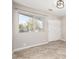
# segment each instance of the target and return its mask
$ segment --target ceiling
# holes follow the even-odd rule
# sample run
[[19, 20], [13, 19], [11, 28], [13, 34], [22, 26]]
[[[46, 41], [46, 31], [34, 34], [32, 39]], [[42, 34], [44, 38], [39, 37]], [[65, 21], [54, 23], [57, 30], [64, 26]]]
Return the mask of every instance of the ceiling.
[[[60, 9], [59, 10], [56, 6], [56, 2], [59, 0], [14, 0], [14, 2], [27, 6], [31, 8], [38, 9], [36, 10], [41, 10], [54, 14], [58, 16], [65, 16], [66, 12], [66, 8], [64, 4], [64, 8]], [[51, 10], [52, 8], [52, 11], [49, 11], [49, 8]], [[65, 0], [64, 0], [64, 2], [65, 4]]]

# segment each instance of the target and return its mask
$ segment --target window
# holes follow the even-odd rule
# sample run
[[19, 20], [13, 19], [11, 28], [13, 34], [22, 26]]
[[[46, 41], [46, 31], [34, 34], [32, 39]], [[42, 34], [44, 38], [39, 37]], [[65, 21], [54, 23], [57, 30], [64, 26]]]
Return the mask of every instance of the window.
[[42, 25], [44, 25], [43, 22], [43, 18], [41, 17], [36, 16], [36, 17], [29, 16], [27, 15], [19, 14], [19, 32], [39, 32], [43, 31], [44, 26]]

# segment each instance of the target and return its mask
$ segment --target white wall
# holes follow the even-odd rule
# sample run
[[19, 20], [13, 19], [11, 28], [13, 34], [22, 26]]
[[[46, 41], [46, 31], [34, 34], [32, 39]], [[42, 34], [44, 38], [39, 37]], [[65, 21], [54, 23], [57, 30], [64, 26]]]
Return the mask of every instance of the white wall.
[[[12, 40], [13, 44], [13, 50], [26, 47], [32, 46], [43, 43], [47, 43], [47, 42], [61, 39], [61, 23], [60, 18], [59, 20], [57, 16], [49, 16], [51, 17], [46, 16], [46, 18], [44, 22], [45, 24], [45, 31], [43, 32], [34, 32], [26, 33], [28, 32], [23, 33], [19, 33], [18, 30], [18, 16], [17, 18], [18, 14], [16, 13], [16, 9], [14, 9], [15, 7], [19, 9], [24, 9], [22, 10], [27, 11], [28, 10], [33, 12], [34, 13], [39, 14], [40, 13], [42, 15], [48, 15], [42, 12], [38, 11], [37, 11], [24, 7], [26, 6], [21, 6], [17, 5], [19, 6], [15, 5], [13, 8], [13, 42]], [[52, 25], [52, 27], [48, 27], [48, 24], [49, 22], [49, 25]], [[25, 13], [25, 12], [24, 11], [24, 13]], [[50, 21], [48, 21], [48, 20], [49, 20]], [[50, 28], [51, 28], [51, 29], [50, 30]], [[48, 31], [49, 30], [51, 31]]]
[[62, 31], [62, 38], [65, 42], [66, 40], [66, 16], [64, 16], [61, 21], [62, 27], [61, 25]]
[[61, 20], [56, 17], [54, 17], [48, 20], [48, 40], [51, 41], [60, 40], [61, 38], [61, 29], [62, 31], [61, 26]]
[[48, 41], [50, 41], [61, 40], [66, 41], [66, 16], [57, 17], [56, 15], [56, 17], [52, 17], [51, 19], [51, 16], [48, 20]]
[[13, 15], [14, 13], [13, 18], [14, 16], [13, 23], [13, 49], [21, 48], [26, 47], [40, 43], [48, 42], [47, 41], [48, 37], [47, 32], [48, 34], [47, 29], [47, 20], [45, 18], [44, 25], [45, 23], [44, 32], [31, 32], [19, 33], [18, 30], [18, 17], [17, 17], [18, 15], [15, 10], [14, 12]]

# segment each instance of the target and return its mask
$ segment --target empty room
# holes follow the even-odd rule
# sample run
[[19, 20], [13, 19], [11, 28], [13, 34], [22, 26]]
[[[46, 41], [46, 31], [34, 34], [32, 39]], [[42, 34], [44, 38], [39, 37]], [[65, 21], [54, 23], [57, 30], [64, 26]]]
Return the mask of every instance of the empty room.
[[15, 59], [66, 59], [66, 8], [65, 4], [66, 6], [65, 0], [13, 0], [12, 15], [13, 13], [12, 18], [12, 30], [13, 34], [12, 39], [12, 58]]

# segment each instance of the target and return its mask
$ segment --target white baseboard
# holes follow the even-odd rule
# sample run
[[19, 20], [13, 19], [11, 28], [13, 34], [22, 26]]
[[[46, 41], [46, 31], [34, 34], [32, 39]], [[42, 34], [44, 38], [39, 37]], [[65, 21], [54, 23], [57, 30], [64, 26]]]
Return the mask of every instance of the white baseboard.
[[33, 45], [25, 47], [19, 48], [13, 50], [12, 53], [23, 50], [24, 49], [25, 49], [37, 46], [49, 43], [47, 42], [42, 42], [44, 43], [40, 43]]
[[[12, 53], [23, 50], [24, 49], [25, 49], [37, 46], [41, 45], [46, 44], [49, 42], [52, 42], [50, 41], [46, 42], [40, 43], [37, 44], [25, 47], [19, 48], [13, 50]], [[63, 39], [59, 39], [64, 41], [66, 40]], [[53, 40], [56, 41], [58, 40]]]
[[65, 41], [67, 40], [63, 38], [59, 40]]

